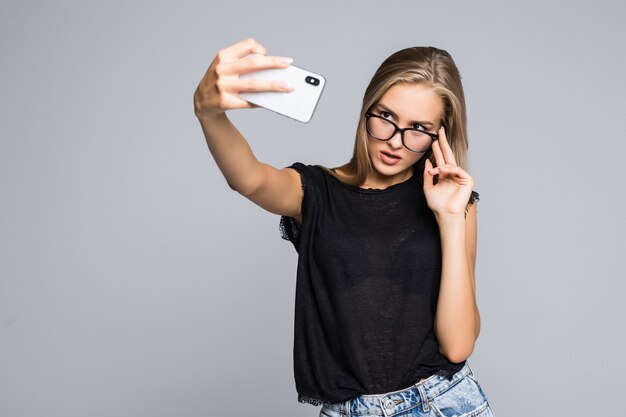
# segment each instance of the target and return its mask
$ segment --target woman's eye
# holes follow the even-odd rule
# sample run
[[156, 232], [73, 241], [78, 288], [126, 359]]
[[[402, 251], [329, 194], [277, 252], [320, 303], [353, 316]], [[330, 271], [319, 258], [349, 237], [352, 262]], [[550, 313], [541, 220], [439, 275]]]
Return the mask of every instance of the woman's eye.
[[[386, 119], [388, 115], [389, 116], [393, 117], [389, 112], [383, 111], [381, 110], [379, 114], [380, 114], [380, 116]], [[415, 123], [412, 127], [416, 129], [425, 130], [426, 130], [425, 127], [417, 123]]]

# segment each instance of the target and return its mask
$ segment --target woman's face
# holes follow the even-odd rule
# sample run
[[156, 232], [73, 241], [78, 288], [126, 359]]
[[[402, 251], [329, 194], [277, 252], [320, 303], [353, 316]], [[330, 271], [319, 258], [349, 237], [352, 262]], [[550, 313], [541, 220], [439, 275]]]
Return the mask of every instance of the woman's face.
[[[376, 104], [370, 108], [370, 112], [383, 117], [393, 122], [401, 128], [420, 126], [430, 132], [436, 133], [440, 126], [441, 115], [443, 114], [443, 101], [434, 91], [422, 84], [413, 84], [401, 83], [390, 87]], [[400, 132], [396, 132], [394, 136], [388, 141], [382, 141], [368, 136], [368, 153], [375, 172], [369, 173], [366, 182], [368, 187], [383, 189], [407, 179], [411, 176], [411, 166], [419, 160], [428, 150], [418, 153], [412, 151], [403, 146]], [[396, 155], [399, 159], [388, 157], [384, 154]]]

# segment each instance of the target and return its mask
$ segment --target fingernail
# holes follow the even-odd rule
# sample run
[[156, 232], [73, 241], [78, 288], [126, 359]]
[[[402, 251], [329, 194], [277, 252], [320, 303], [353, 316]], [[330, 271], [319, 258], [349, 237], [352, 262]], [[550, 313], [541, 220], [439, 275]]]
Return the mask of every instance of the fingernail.
[[293, 86], [290, 83], [286, 82], [280, 82], [280, 87], [287, 90], [293, 90]]
[[281, 62], [285, 64], [291, 64], [293, 62], [293, 58], [288, 57], [284, 57], [280, 59]]

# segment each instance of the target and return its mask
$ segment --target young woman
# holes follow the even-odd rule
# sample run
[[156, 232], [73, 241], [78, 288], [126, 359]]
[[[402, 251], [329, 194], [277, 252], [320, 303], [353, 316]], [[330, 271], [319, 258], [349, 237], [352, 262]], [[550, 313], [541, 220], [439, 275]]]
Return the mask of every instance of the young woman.
[[352, 159], [336, 169], [297, 162], [280, 170], [257, 160], [245, 139], [226, 117], [226, 110], [258, 107], [237, 97], [240, 91], [293, 91], [276, 81], [240, 80], [239, 74], [261, 69], [287, 67], [291, 61], [287, 58], [267, 55], [266, 49], [251, 37], [219, 51], [194, 94], [195, 113], [201, 124], [209, 149], [230, 187], [261, 207], [280, 216], [281, 237], [292, 242], [298, 253], [295, 318], [294, 369], [299, 402], [322, 405], [320, 416], [493, 416], [488, 399], [467, 362], [480, 331], [474, 276], [477, 235], [474, 181], [464, 168], [467, 162], [466, 109], [460, 75], [451, 55], [434, 47], [411, 47], [392, 54], [378, 68], [365, 92]]

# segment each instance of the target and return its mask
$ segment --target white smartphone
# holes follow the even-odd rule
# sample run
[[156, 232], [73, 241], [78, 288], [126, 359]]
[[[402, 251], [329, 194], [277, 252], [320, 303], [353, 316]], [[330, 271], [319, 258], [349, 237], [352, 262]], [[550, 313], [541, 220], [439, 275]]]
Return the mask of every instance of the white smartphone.
[[242, 74], [238, 78], [252, 78], [266, 80], [288, 81], [295, 89], [291, 92], [268, 91], [264, 92], [242, 92], [238, 94], [242, 99], [298, 121], [306, 123], [310, 121], [319, 100], [325, 84], [325, 78], [321, 75], [290, 64], [290, 67], [259, 70]]

